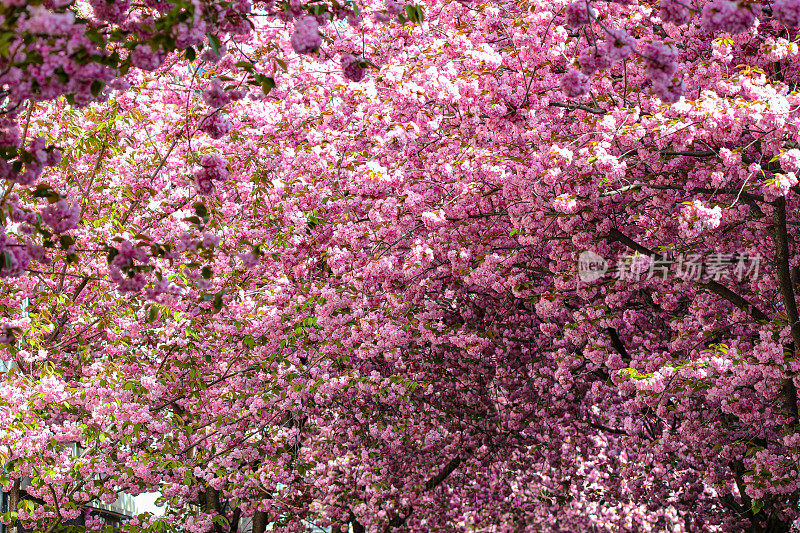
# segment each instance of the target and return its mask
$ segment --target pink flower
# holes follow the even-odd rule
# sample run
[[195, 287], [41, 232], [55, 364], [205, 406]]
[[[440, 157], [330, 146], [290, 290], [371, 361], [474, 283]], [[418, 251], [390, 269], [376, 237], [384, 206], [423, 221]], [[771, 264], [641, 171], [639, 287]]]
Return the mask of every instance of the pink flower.
[[228, 179], [229, 174], [226, 162], [220, 157], [216, 155], [204, 155], [201, 159], [200, 163], [201, 169], [195, 173], [194, 180], [196, 189], [198, 194], [206, 196], [211, 194], [214, 190], [213, 181]]
[[629, 36], [626, 30], [618, 29], [616, 30], [610, 30], [606, 43], [606, 51], [611, 61], [623, 60], [630, 56], [633, 51], [635, 40]]
[[315, 17], [311, 16], [307, 16], [300, 19], [295, 22], [295, 31], [290, 40], [292, 47], [297, 53], [304, 54], [309, 54], [318, 49], [322, 42], [318, 29], [319, 25]]
[[691, 20], [692, 16], [690, 9], [686, 6], [690, 4], [689, 0], [661, 0], [660, 7], [659, 16], [664, 23], [672, 23], [676, 25], [682, 25], [687, 23]]
[[397, 15], [402, 12], [404, 7], [402, 3], [397, 2], [393, 0], [387, 0], [386, 5], [386, 10], [389, 15]]
[[776, 20], [788, 27], [793, 28], [800, 26], [800, 0], [773, 0], [772, 5], [773, 15]]
[[664, 103], [674, 103], [678, 102], [684, 93], [685, 87], [683, 79], [676, 79], [674, 78], [666, 82], [660, 80], [652, 84], [653, 91]]
[[554, 199], [552, 203], [554, 209], [560, 212], [568, 214], [575, 212], [577, 209], [577, 202], [574, 196], [569, 194], [562, 194]]
[[447, 222], [444, 212], [441, 210], [435, 212], [427, 211], [422, 213], [421, 218], [423, 222], [428, 229], [435, 229], [442, 226], [446, 224]]
[[32, 259], [28, 253], [27, 249], [21, 246], [10, 246], [5, 248], [4, 252], [0, 257], [0, 278], [12, 278], [21, 276], [24, 273]]
[[361, 65], [357, 57], [351, 54], [342, 54], [340, 59], [344, 77], [352, 81], [357, 82], [361, 81], [364, 77], [365, 73], [365, 69]]
[[153, 71], [159, 68], [163, 63], [167, 55], [160, 48], [153, 50], [150, 44], [140, 44], [130, 53], [130, 62], [136, 67], [146, 71]]
[[225, 136], [231, 129], [231, 124], [223, 117], [221, 113], [213, 113], [204, 119], [199, 129], [209, 135], [213, 139], [219, 139]]
[[682, 234], [688, 238], [694, 238], [706, 231], [714, 229], [720, 225], [722, 218], [721, 208], [718, 206], [711, 208], [706, 207], [700, 200], [685, 203], [679, 216], [679, 226]]
[[777, 174], [771, 179], [766, 181], [763, 190], [764, 196], [766, 201], [770, 202], [779, 197], [784, 197], [789, 193], [790, 189], [798, 184], [798, 179], [793, 171], [786, 174]]
[[79, 202], [69, 203], [63, 199], [42, 209], [41, 213], [42, 221], [50, 227], [54, 233], [58, 234], [68, 231], [77, 227], [80, 217], [80, 206]]
[[231, 100], [229, 93], [222, 89], [219, 79], [214, 79], [211, 84], [211, 86], [202, 92], [202, 97], [207, 106], [214, 108], [219, 108], [228, 104]]
[[582, 50], [578, 57], [578, 62], [582, 73], [589, 76], [600, 70], [607, 68], [613, 63], [605, 52], [605, 51], [594, 46], [589, 46]]
[[130, 0], [118, 0], [110, 2], [106, 0], [90, 0], [90, 4], [94, 10], [95, 16], [99, 19], [115, 23], [120, 23], [125, 21], [130, 4]]
[[793, 172], [800, 172], [800, 149], [791, 149], [782, 154], [781, 154], [779, 159], [782, 167], [785, 170]]
[[210, 47], [210, 46], [204, 49], [200, 57], [201, 61], [206, 61], [211, 63], [215, 63], [219, 62], [222, 57], [227, 53], [227, 49], [223, 42], [221, 43], [217, 51]]
[[737, 2], [730, 0], [714, 0], [703, 7], [701, 23], [707, 30], [714, 32], [721, 31], [726, 31], [733, 34], [743, 33], [753, 26], [756, 18], [755, 7], [741, 5]]
[[252, 252], [248, 252], [240, 254], [239, 257], [243, 263], [243, 267], [248, 270], [254, 268], [258, 264], [259, 260], [259, 256], [257, 253], [250, 251]]
[[590, 23], [592, 19], [596, 16], [596, 12], [590, 7], [589, 2], [579, 0], [567, 6], [566, 11], [566, 25], [573, 29], [577, 29], [586, 24]]
[[672, 46], [664, 43], [657, 42], [655, 43], [648, 43], [643, 47], [642, 54], [644, 56], [646, 64], [645, 74], [652, 82], [657, 83], [668, 84], [672, 79], [678, 67], [676, 62], [677, 52]]
[[561, 77], [561, 88], [566, 97], [573, 98], [578, 97], [588, 93], [590, 86], [588, 77], [577, 69], [571, 68]]

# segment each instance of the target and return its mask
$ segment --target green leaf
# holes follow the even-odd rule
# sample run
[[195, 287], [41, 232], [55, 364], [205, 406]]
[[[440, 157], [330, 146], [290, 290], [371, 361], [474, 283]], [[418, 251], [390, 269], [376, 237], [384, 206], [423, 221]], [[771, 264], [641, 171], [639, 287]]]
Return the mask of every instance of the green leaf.
[[222, 299], [223, 291], [221, 291], [215, 295], [213, 305], [213, 311], [215, 314], [217, 313], [222, 309], [223, 301]]
[[763, 501], [760, 499], [754, 499], [752, 502], [752, 510], [753, 514], [757, 514], [762, 510], [763, 506]]
[[35, 198], [46, 198], [49, 203], [54, 203], [60, 200], [61, 196], [55, 191], [49, 185], [44, 183], [40, 183], [32, 193]]
[[266, 77], [261, 84], [262, 91], [264, 95], [268, 95], [271, 90], [276, 87], [276, 83], [272, 77]]
[[193, 203], [194, 210], [197, 215], [205, 220], [208, 218], [208, 209], [204, 204], [200, 202]]
[[220, 40], [216, 36], [212, 34], [207, 34], [208, 40], [209, 40], [209, 44], [216, 55], [220, 55], [221, 44]]
[[87, 38], [91, 41], [97, 44], [104, 45], [104, 40], [101, 34], [97, 30], [93, 28], [89, 28], [84, 33]]
[[192, 47], [188, 47], [185, 51], [185, 55], [188, 61], [195, 61], [197, 55], [195, 49]]
[[71, 246], [75, 244], [75, 240], [72, 236], [62, 235], [59, 239], [60, 244], [63, 250], [64, 249], [65, 250]]
[[99, 95], [102, 90], [104, 86], [103, 82], [99, 80], [93, 80], [90, 86], [90, 90], [92, 95], [96, 97]]
[[201, 273], [203, 278], [205, 279], [209, 279], [213, 276], [213, 271], [210, 266], [206, 266], [202, 268]]

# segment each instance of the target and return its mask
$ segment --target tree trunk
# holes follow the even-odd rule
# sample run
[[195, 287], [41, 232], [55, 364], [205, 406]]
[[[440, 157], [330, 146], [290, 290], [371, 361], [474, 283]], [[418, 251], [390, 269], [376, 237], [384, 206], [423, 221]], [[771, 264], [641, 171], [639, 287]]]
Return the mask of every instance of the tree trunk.
[[[13, 482], [10, 494], [9, 495], [9, 502], [8, 511], [10, 512], [17, 511], [20, 500], [21, 480], [18, 479]], [[9, 529], [9, 533], [21, 533], [21, 529], [17, 520], [11, 522]]]
[[351, 519], [350, 521], [353, 527], [353, 533], [366, 533], [366, 528], [358, 521], [354, 515], [351, 515]]
[[266, 512], [261, 511], [257, 511], [253, 517], [253, 524], [252, 533], [265, 533], [268, 522], [268, 516]]

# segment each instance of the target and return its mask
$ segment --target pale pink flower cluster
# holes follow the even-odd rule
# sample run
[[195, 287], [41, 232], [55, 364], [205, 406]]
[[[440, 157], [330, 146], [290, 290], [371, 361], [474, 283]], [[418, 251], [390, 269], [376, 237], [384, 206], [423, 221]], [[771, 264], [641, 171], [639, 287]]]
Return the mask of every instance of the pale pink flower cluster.
[[780, 155], [779, 160], [783, 169], [787, 171], [794, 172], [800, 172], [800, 149], [790, 149]]
[[150, 259], [145, 249], [134, 245], [134, 244], [126, 240], [119, 244], [116, 254], [110, 263], [109, 274], [110, 278], [117, 284], [117, 289], [121, 294], [139, 292], [145, 286], [146, 282], [145, 276], [141, 270], [135, 268], [137, 262], [144, 264], [148, 263]]
[[253, 251], [249, 251], [241, 254], [239, 254], [239, 258], [242, 262], [243, 269], [249, 270], [255, 267], [260, 261], [260, 255]]
[[766, 181], [762, 190], [766, 201], [772, 201], [779, 197], [783, 197], [787, 196], [791, 188], [798, 184], [798, 178], [794, 172], [789, 172], [785, 174], [776, 174], [770, 179]]
[[[55, 166], [60, 163], [62, 156], [60, 151], [56, 149], [46, 147], [46, 141], [44, 137], [38, 136], [32, 141], [27, 150], [31, 156], [31, 160], [26, 163], [23, 169], [16, 168], [14, 164], [10, 163], [4, 158], [0, 158], [0, 179], [2, 179], [25, 186], [30, 186], [40, 177], [45, 167], [50, 166]], [[13, 140], [14, 136], [10, 135], [6, 135], [9, 141]]]
[[55, 35], [63, 35], [69, 33], [72, 29], [75, 20], [74, 14], [70, 12], [60, 13], [54, 13], [41, 6], [34, 6], [29, 9], [27, 15], [23, 14], [22, 18], [18, 23], [18, 31], [29, 32], [34, 34]]
[[244, 91], [240, 90], [226, 90], [222, 88], [220, 80], [215, 78], [209, 87], [202, 92], [202, 97], [207, 106], [214, 108], [219, 108], [224, 106], [235, 100], [240, 100], [244, 95]]
[[676, 62], [677, 56], [677, 51], [670, 45], [659, 42], [646, 43], [642, 50], [646, 63], [645, 75], [655, 84], [661, 84], [666, 85], [670, 83], [676, 72], [678, 67]]
[[563, 194], [556, 197], [553, 201], [553, 205], [554, 209], [560, 212], [568, 214], [574, 213], [577, 209], [577, 202], [574, 196], [569, 194]]
[[589, 46], [582, 50], [578, 57], [578, 62], [582, 73], [588, 76], [591, 75], [600, 70], [610, 67], [612, 63], [609, 57], [593, 46]]
[[428, 211], [421, 214], [421, 218], [426, 227], [430, 229], [435, 229], [443, 226], [447, 224], [447, 220], [444, 213], [441, 209], [435, 212]]
[[224, 159], [217, 155], [206, 154], [200, 159], [200, 170], [194, 174], [195, 187], [199, 194], [204, 195], [210, 195], [214, 190], [213, 181], [223, 181], [227, 179], [229, 175], [227, 164]]
[[721, 208], [717, 206], [710, 208], [704, 205], [703, 201], [695, 200], [686, 204], [682, 209], [678, 218], [680, 231], [687, 238], [694, 238], [707, 231], [715, 229], [720, 225], [722, 218]]
[[160, 47], [154, 50], [150, 44], [141, 44], [136, 46], [130, 54], [130, 60], [133, 65], [138, 68], [145, 71], [153, 71], [159, 68], [163, 63], [166, 58], [166, 54]]
[[606, 44], [606, 53], [612, 62], [627, 59], [632, 53], [635, 46], [635, 41], [624, 29], [616, 29], [608, 32]]
[[27, 247], [21, 244], [8, 242], [6, 231], [4, 226], [0, 226], [0, 278], [11, 278], [20, 276], [24, 273], [32, 259]]
[[660, 7], [659, 16], [664, 23], [672, 23], [676, 25], [683, 25], [689, 22], [691, 19], [692, 14], [689, 8], [690, 2], [683, 0], [661, 0]]
[[680, 100], [684, 93], [685, 87], [685, 83], [682, 78], [678, 79], [674, 78], [666, 83], [654, 83], [652, 87], [655, 94], [663, 101], [667, 103], [675, 103]]
[[587, 94], [590, 88], [589, 78], [579, 70], [575, 69], [569, 69], [566, 74], [563, 75], [560, 82], [562, 90], [565, 96], [572, 98], [578, 97]]
[[94, 11], [95, 16], [99, 19], [118, 24], [123, 22], [126, 20], [130, 4], [130, 0], [116, 0], [112, 1], [104, 0], [90, 0], [90, 4]]

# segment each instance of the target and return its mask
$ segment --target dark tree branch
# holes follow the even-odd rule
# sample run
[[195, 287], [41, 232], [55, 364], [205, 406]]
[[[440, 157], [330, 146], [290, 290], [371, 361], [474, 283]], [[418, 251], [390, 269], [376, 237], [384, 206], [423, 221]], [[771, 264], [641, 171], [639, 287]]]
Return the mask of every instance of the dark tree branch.
[[593, 108], [588, 106], [577, 104], [567, 104], [555, 102], [552, 102], [548, 105], [551, 107], [555, 107], [567, 109], [568, 111], [577, 110], [581, 110], [591, 114], [602, 115], [608, 114], [607, 110], [599, 108]]
[[425, 490], [428, 491], [432, 490], [439, 486], [449, 475], [459, 467], [463, 460], [459, 457], [455, 457], [449, 461], [441, 471], [435, 476], [427, 481], [425, 485]]
[[612, 327], [608, 327], [607, 330], [610, 335], [612, 344], [616, 351], [621, 355], [622, 359], [626, 362], [630, 362], [631, 359], [616, 329]]
[[694, 157], [698, 158], [713, 157], [717, 155], [717, 152], [712, 150], [700, 151], [681, 151], [661, 150], [660, 153], [661, 155], [670, 156], [675, 156]]
[[351, 513], [350, 518], [350, 523], [352, 526], [353, 533], [366, 533], [366, 527], [360, 523], [357, 519], [354, 514]]
[[789, 240], [786, 221], [786, 202], [784, 197], [778, 197], [774, 203], [774, 235], [776, 243], [776, 259], [777, 273], [782, 297], [795, 347], [800, 347], [800, 321], [792, 283], [789, 261]]
[[[786, 221], [786, 199], [781, 196], [774, 201], [774, 235], [776, 243], [776, 253], [777, 273], [782, 297], [787, 314], [793, 341], [792, 351], [794, 355], [800, 346], [800, 321], [793, 287], [790, 263], [789, 240]], [[785, 411], [796, 421], [798, 420], [797, 392], [793, 379], [789, 377], [782, 380], [779, 398]]]
[[631, 436], [625, 431], [620, 429], [612, 428], [596, 423], [592, 422], [588, 422], [588, 425], [593, 428], [596, 429], [617, 435], [626, 436]]
[[[424, 490], [429, 491], [435, 489], [440, 485], [462, 464], [463, 460], [457, 456], [450, 460], [442, 469], [438, 474], [431, 478], [425, 483]], [[411, 506], [405, 516], [397, 515], [390, 520], [384, 532], [390, 532], [392, 529], [403, 526], [413, 512], [413, 506]], [[467, 453], [472, 453], [469, 449]], [[355, 529], [353, 533], [357, 533]]]
[[[713, 280], [699, 283], [699, 286], [719, 296], [735, 305], [736, 307], [749, 313], [751, 317], [760, 323], [765, 323], [769, 321], [769, 317], [766, 314], [742, 297], [718, 282]], [[638, 252], [652, 257], [661, 262], [665, 261], [665, 257], [651, 250], [635, 241], [615, 228], [612, 228], [609, 233], [608, 239], [619, 242]]]

